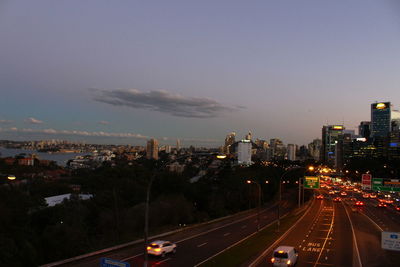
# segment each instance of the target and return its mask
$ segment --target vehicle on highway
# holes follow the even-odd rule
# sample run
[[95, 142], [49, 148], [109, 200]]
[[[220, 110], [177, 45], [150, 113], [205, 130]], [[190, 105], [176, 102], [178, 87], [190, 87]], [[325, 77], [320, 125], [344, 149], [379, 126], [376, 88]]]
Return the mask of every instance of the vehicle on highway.
[[332, 200], [335, 202], [341, 202], [342, 199], [340, 197], [336, 197]]
[[347, 193], [344, 191], [339, 194], [342, 196], [347, 196]]
[[177, 245], [171, 242], [167, 241], [159, 240], [157, 240], [152, 242], [147, 246], [147, 250], [148, 254], [154, 255], [157, 256], [165, 257], [166, 254], [171, 253], [175, 254]]
[[368, 196], [371, 198], [377, 198], [377, 195], [373, 193], [372, 193]]
[[319, 195], [315, 198], [319, 200], [325, 199], [324, 198], [324, 196], [323, 195]]
[[329, 190], [328, 194], [332, 195], [336, 193], [334, 191], [330, 191]]
[[363, 196], [363, 198], [369, 198], [369, 194], [368, 193], [364, 193]]
[[355, 206], [361, 207], [365, 205], [363, 201], [356, 201], [355, 204]]
[[396, 211], [400, 211], [400, 206], [395, 205], [394, 208]]
[[382, 202], [381, 202], [376, 206], [379, 208], [386, 208], [387, 206], [387, 204]]
[[280, 246], [274, 250], [271, 260], [272, 265], [275, 266], [293, 266], [297, 263], [298, 257], [298, 252], [294, 247], [290, 246]]

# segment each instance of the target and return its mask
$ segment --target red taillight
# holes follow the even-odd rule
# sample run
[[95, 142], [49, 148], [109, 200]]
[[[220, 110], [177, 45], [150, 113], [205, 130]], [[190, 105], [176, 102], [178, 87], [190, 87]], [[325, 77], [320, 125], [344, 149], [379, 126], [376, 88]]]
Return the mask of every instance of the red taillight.
[[147, 250], [151, 250], [151, 247], [149, 246], [148, 245]]
[[274, 263], [275, 262], [275, 258], [271, 258], [271, 263]]

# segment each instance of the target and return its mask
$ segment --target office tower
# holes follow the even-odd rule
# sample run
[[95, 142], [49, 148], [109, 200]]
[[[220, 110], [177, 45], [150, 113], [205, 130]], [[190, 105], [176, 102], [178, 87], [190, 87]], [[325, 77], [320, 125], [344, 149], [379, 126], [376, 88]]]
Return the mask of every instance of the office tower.
[[224, 152], [224, 153], [229, 154], [233, 152], [232, 146], [235, 142], [235, 138], [236, 134], [235, 132], [232, 132], [228, 134], [225, 139]]
[[392, 110], [391, 113], [391, 132], [399, 132], [400, 130], [400, 111], [398, 110]]
[[339, 135], [339, 136], [335, 144], [335, 160], [334, 158], [335, 165], [334, 165], [336, 169], [341, 170], [343, 167], [345, 162], [351, 157], [352, 149], [351, 144], [352, 146], [352, 137], [354, 134], [346, 132], [342, 133], [344, 134]]
[[252, 145], [250, 141], [250, 140], [245, 139], [247, 140], [242, 140], [238, 142], [238, 164], [241, 164], [248, 165], [252, 164], [251, 157], [252, 149]]
[[322, 131], [322, 144], [321, 155], [321, 159], [323, 163], [331, 164], [333, 165], [334, 164], [335, 154], [335, 146], [339, 138], [339, 136], [343, 134], [344, 126], [342, 125], [326, 125], [328, 126], [323, 126]]
[[256, 139], [255, 144], [261, 149], [266, 150], [269, 146], [267, 141], [266, 140]]
[[371, 122], [369, 121], [361, 121], [360, 124], [358, 128], [359, 132], [359, 136], [364, 138], [369, 139], [371, 134]]
[[171, 146], [170, 145], [166, 145], [165, 148], [165, 152], [169, 154], [170, 152], [171, 154]]
[[181, 148], [180, 139], [177, 139], [176, 144], [176, 149], [178, 152]]
[[295, 161], [296, 159], [296, 146], [293, 144], [288, 144], [287, 147], [287, 159], [291, 161]]
[[283, 143], [280, 139], [276, 138], [272, 139], [270, 139], [271, 157], [275, 160], [283, 160], [285, 159], [286, 149]]
[[314, 139], [308, 146], [309, 153], [312, 158], [316, 161], [319, 161], [320, 159], [321, 150], [322, 144], [322, 140], [320, 139]]
[[146, 156], [147, 159], [153, 159], [158, 160], [158, 141], [155, 139], [149, 139], [151, 140], [147, 141]]
[[252, 133], [249, 131], [247, 135], [245, 137], [246, 140], [252, 140]]
[[382, 102], [380, 103], [375, 103], [371, 104], [371, 137], [375, 138], [378, 137], [387, 137], [390, 131], [391, 127], [391, 109], [390, 102]]

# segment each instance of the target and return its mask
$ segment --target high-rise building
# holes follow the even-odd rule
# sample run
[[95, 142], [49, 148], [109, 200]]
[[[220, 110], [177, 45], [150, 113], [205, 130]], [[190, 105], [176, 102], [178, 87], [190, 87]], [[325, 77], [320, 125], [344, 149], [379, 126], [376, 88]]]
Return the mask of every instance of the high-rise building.
[[238, 164], [241, 164], [248, 165], [252, 164], [251, 158], [252, 150], [252, 144], [250, 140], [245, 139], [238, 142]]
[[296, 145], [292, 144], [288, 144], [287, 147], [287, 159], [290, 161], [295, 161], [296, 159]]
[[232, 132], [228, 134], [225, 139], [224, 152], [227, 154], [229, 154], [233, 152], [232, 146], [235, 142], [235, 138], [236, 134], [235, 132]]
[[158, 160], [158, 149], [159, 151], [158, 144], [158, 140], [154, 139], [151, 139], [147, 141], [146, 154], [146, 158], [149, 159], [153, 159]]
[[400, 111], [398, 110], [392, 110], [391, 113], [391, 132], [399, 132], [400, 130]]
[[308, 146], [309, 153], [312, 158], [317, 161], [321, 160], [320, 159], [321, 150], [322, 144], [322, 140], [320, 139], [314, 139]]
[[181, 148], [180, 139], [177, 139], [176, 144], [176, 149], [178, 152]]
[[274, 139], [270, 139], [271, 157], [272, 159], [277, 160], [284, 160], [285, 158], [286, 153], [286, 149], [283, 143], [280, 139], [276, 138], [272, 138]]
[[252, 133], [249, 131], [247, 135], [245, 137], [246, 140], [252, 140]]
[[391, 129], [391, 107], [390, 102], [382, 102], [378, 103], [375, 103], [371, 104], [371, 137], [375, 138], [376, 137], [387, 137]]
[[371, 134], [371, 122], [369, 121], [362, 121], [359, 126], [358, 128], [360, 137], [366, 138], [369, 139]]
[[333, 165], [334, 163], [335, 157], [336, 143], [338, 142], [339, 136], [343, 134], [343, 130], [345, 129], [343, 125], [326, 125], [328, 126], [323, 126], [322, 131], [322, 143], [321, 156], [321, 160], [325, 163]]

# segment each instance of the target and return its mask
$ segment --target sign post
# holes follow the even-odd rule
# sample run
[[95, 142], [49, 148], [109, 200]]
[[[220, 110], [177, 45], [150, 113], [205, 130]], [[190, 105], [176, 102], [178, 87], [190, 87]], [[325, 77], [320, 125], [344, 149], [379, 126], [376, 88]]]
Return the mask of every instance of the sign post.
[[309, 189], [319, 189], [320, 187], [320, 178], [316, 176], [306, 176], [305, 179], [304, 184], [304, 188]]
[[400, 183], [399, 179], [392, 179], [376, 178], [372, 178], [372, 190], [377, 191], [399, 192], [400, 192]]
[[130, 265], [129, 263], [120, 261], [107, 258], [101, 258], [100, 265], [100, 267], [130, 267]]
[[372, 188], [371, 184], [372, 180], [372, 176], [369, 174], [362, 174], [362, 189], [365, 190], [371, 190]]
[[381, 243], [382, 249], [398, 251], [400, 251], [400, 233], [398, 232], [382, 232], [381, 235]]

